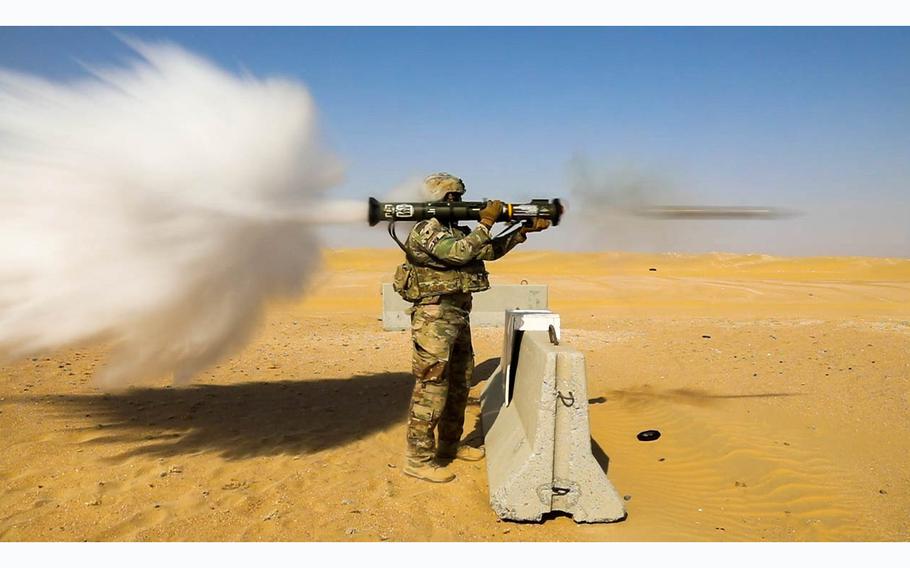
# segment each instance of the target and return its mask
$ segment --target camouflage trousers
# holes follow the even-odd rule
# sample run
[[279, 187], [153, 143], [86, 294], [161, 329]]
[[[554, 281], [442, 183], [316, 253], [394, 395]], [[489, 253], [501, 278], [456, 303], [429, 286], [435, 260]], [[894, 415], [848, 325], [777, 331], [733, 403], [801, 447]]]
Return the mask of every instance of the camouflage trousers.
[[434, 458], [437, 446], [435, 438], [438, 430], [439, 449], [456, 449], [462, 435], [469, 387], [474, 367], [474, 356], [471, 338], [469, 317], [472, 299], [470, 294], [443, 295], [438, 304], [415, 305], [412, 315], [412, 367], [415, 378], [415, 385], [410, 404], [407, 432], [408, 461], [413, 465], [428, 462]]

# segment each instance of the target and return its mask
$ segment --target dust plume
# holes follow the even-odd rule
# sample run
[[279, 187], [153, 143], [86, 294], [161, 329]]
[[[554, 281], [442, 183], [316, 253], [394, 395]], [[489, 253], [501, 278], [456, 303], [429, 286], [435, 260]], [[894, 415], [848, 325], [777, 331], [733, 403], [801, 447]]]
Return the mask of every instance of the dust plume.
[[674, 250], [673, 228], [654, 219], [642, 218], [635, 215], [635, 211], [658, 203], [673, 202], [677, 192], [667, 179], [633, 164], [618, 164], [602, 165], [577, 155], [568, 164], [570, 188], [568, 203], [562, 223], [573, 228], [577, 233], [573, 240], [577, 248], [593, 250], [617, 250], [642, 252], [660, 250]]
[[89, 78], [65, 84], [0, 69], [0, 356], [17, 357], [95, 341], [111, 344], [111, 360], [99, 378], [104, 386], [113, 387], [167, 374], [182, 382], [244, 344], [269, 298], [301, 294], [319, 263], [319, 249], [312, 223], [366, 221], [364, 204], [325, 202], [326, 191], [341, 180], [341, 163], [321, 146], [314, 103], [304, 86], [290, 80], [237, 77], [174, 45], [130, 42], [136, 59], [121, 68], [90, 68]]
[[432, 201], [433, 199], [426, 189], [423, 182], [423, 176], [412, 175], [381, 196], [381, 201], [392, 202], [419, 202]]

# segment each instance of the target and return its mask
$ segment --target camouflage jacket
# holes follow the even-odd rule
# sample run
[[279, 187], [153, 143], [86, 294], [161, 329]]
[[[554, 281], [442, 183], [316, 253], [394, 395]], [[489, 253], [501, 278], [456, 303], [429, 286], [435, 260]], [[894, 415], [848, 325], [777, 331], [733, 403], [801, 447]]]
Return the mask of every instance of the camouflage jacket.
[[437, 303], [440, 297], [449, 294], [478, 292], [488, 289], [490, 285], [484, 261], [497, 259], [528, 238], [519, 230], [504, 236], [492, 238], [488, 229], [480, 223], [472, 232], [463, 227], [445, 225], [433, 218], [417, 223], [411, 231], [405, 243], [405, 248], [410, 266], [412, 295], [417, 303]]

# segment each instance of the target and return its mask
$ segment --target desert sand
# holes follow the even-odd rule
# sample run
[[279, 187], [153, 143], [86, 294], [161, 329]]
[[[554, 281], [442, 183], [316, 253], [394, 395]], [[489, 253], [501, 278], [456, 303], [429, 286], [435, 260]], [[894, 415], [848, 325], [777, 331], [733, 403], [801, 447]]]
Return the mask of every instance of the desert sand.
[[[89, 346], [8, 363], [0, 372], [0, 539], [7, 541], [258, 541], [905, 541], [910, 539], [910, 276], [910, 260], [863, 258], [777, 258], [758, 255], [592, 254], [517, 251], [490, 266], [494, 283], [549, 284], [551, 308], [563, 317], [563, 341], [586, 354], [592, 436], [609, 456], [608, 476], [625, 499], [629, 517], [620, 523], [583, 525], [557, 514], [541, 523], [499, 522], [489, 506], [485, 463], [455, 462], [456, 481], [439, 486], [402, 476], [405, 417], [411, 386], [408, 332], [381, 331], [379, 283], [390, 281], [399, 250], [326, 251], [324, 268], [306, 297], [271, 305], [253, 340], [239, 353], [179, 388], [167, 380], [117, 393], [102, 393], [91, 377], [104, 364], [105, 346]], [[496, 364], [502, 329], [474, 329], [476, 360], [482, 371]], [[478, 383], [468, 409], [466, 436], [478, 442]], [[659, 441], [639, 442], [635, 434], [648, 428], [662, 431]]]

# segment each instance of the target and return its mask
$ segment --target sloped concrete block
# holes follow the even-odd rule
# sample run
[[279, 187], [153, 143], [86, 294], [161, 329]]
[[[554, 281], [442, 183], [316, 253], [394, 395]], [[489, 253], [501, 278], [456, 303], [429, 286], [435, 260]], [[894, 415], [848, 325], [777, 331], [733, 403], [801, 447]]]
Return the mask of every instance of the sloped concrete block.
[[485, 432], [491, 427], [501, 409], [511, 397], [513, 380], [518, 368], [512, 366], [513, 356], [517, 364], [518, 352], [524, 331], [548, 331], [552, 325], [558, 338], [560, 331], [560, 316], [546, 309], [509, 309], [504, 312], [504, 338], [499, 365], [490, 377], [486, 378], [486, 385], [481, 395], [482, 407], [482, 420]]
[[588, 412], [588, 402], [585, 360], [582, 353], [569, 347], [555, 346], [551, 348], [556, 354], [556, 401], [553, 470], [553, 492], [551, 498], [551, 509], [571, 514], [575, 522], [610, 522], [626, 517], [622, 499], [593, 455]]
[[[548, 287], [544, 285], [496, 285], [485, 291], [474, 294], [471, 322], [472, 327], [498, 327], [504, 324], [503, 313], [508, 309], [546, 309], [548, 305]], [[413, 306], [401, 298], [394, 290], [391, 284], [386, 283], [381, 285], [382, 305], [381, 317], [384, 330], [404, 330], [410, 328], [410, 316], [407, 311]]]
[[491, 506], [500, 518], [519, 521], [539, 521], [547, 512], [560, 511], [570, 514], [576, 522], [612, 522], [626, 517], [621, 498], [592, 454], [588, 419], [585, 365], [583, 354], [567, 346], [553, 345], [549, 332], [518, 329], [512, 332], [521, 338], [516, 360], [513, 341], [511, 365], [514, 370], [514, 385], [511, 396], [506, 388], [508, 374], [502, 365], [495, 371], [482, 395], [482, 423], [484, 430]]

